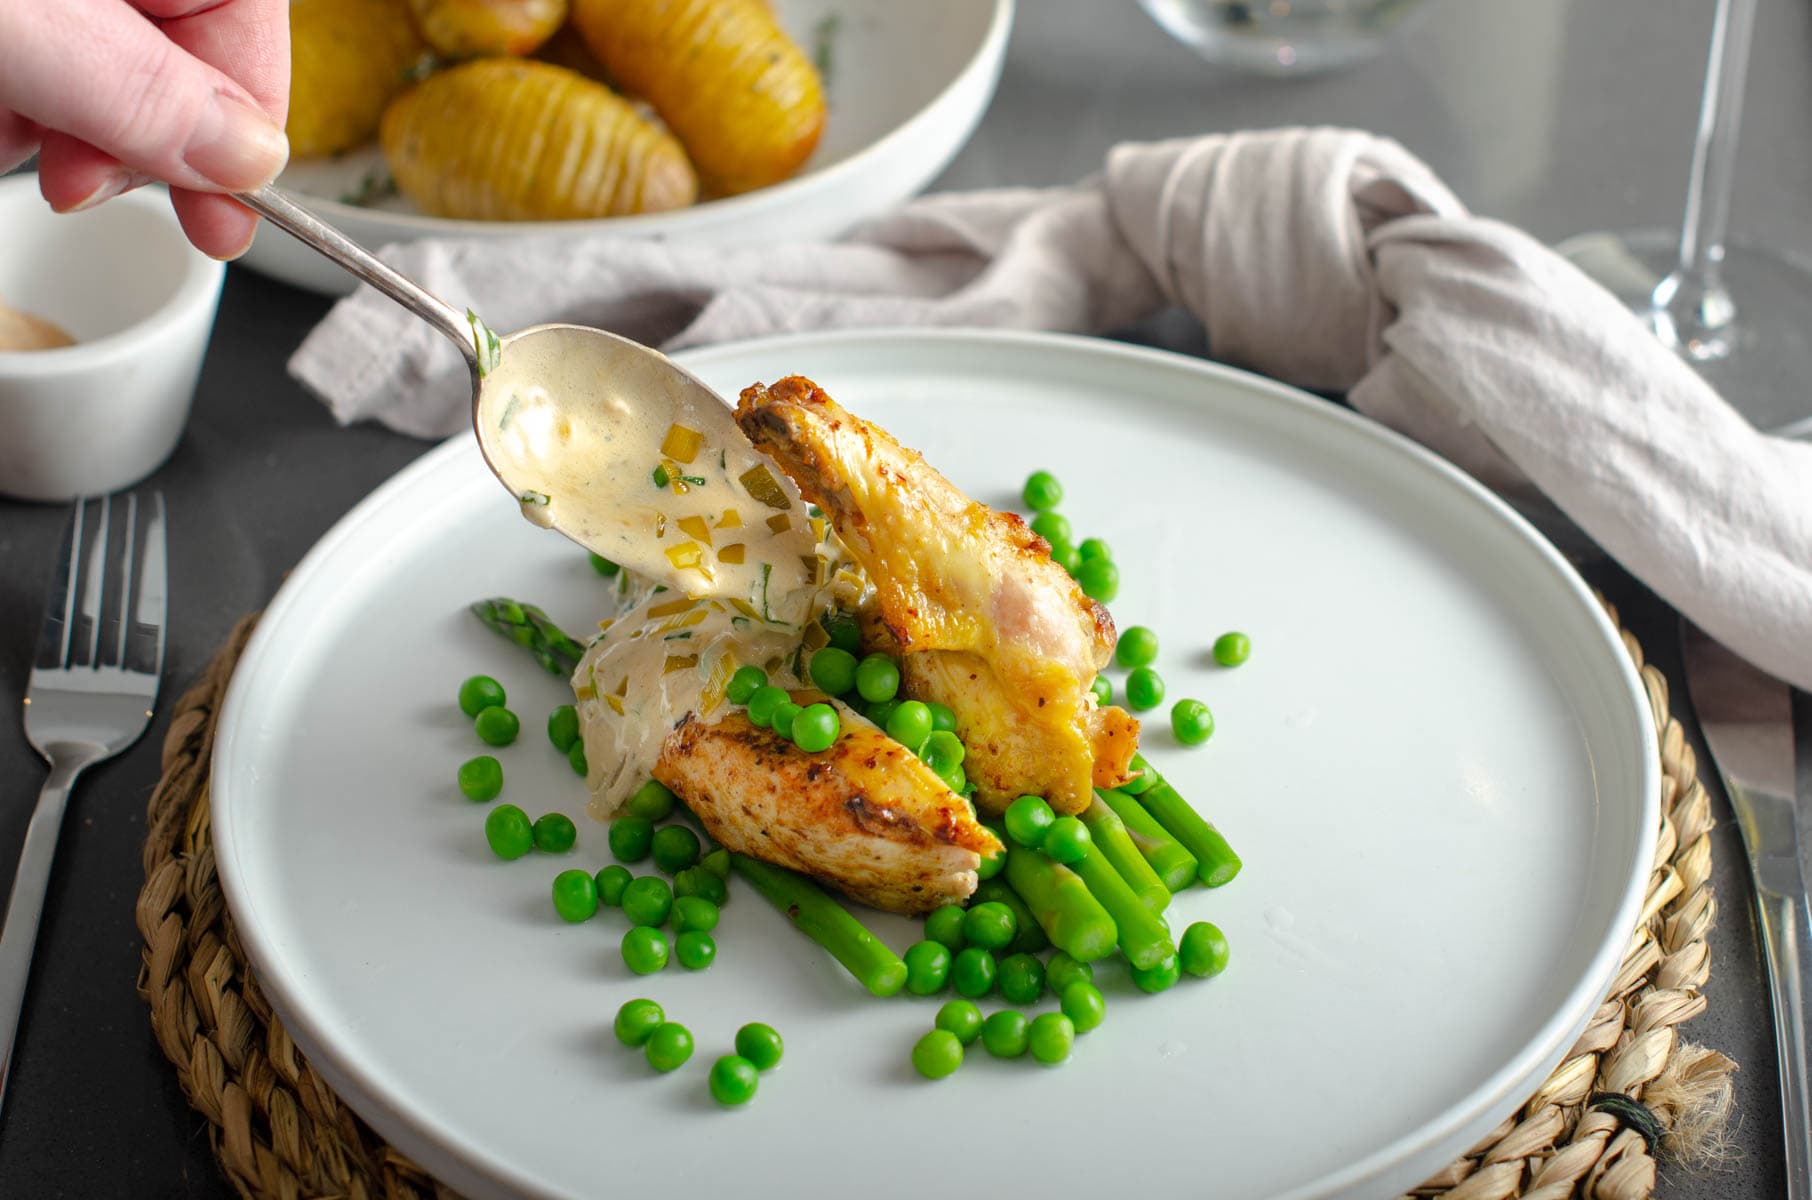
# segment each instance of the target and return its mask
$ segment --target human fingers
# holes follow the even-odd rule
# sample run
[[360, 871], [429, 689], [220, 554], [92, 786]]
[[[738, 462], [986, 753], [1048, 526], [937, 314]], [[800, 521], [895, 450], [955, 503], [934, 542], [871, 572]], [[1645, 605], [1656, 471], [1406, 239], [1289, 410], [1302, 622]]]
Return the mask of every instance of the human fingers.
[[42, 132], [34, 122], [0, 106], [0, 173], [4, 173], [28, 159], [37, 151]]
[[128, 0], [156, 22], [164, 35], [195, 57], [216, 68], [241, 85], [279, 126], [287, 113], [289, 86], [289, 0]]
[[[176, 44], [143, 14], [119, 0], [61, 0], [56, 4], [0, 4], [0, 44], [21, 49], [0, 78], [0, 106], [93, 147], [131, 170], [139, 170], [183, 188], [210, 191], [249, 191], [273, 178], [288, 154], [282, 131], [246, 88]], [[47, 200], [65, 210], [93, 202], [94, 190], [52, 171], [40, 173]]]

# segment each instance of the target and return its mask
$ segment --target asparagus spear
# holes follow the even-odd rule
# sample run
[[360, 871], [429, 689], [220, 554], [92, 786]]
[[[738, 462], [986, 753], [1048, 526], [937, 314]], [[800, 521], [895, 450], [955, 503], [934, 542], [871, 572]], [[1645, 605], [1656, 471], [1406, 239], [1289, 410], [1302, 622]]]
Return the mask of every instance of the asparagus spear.
[[1112, 952], [1117, 936], [1115, 922], [1076, 872], [1036, 851], [1014, 843], [1009, 846], [1006, 877], [1055, 945], [1080, 962], [1091, 961]]
[[1093, 839], [1090, 855], [1100, 853], [1152, 913], [1160, 913], [1169, 905], [1171, 890], [1138, 850], [1121, 818], [1098, 797], [1080, 816]]
[[1091, 850], [1090, 854], [1070, 865], [1093, 896], [1108, 913], [1116, 925], [1118, 946], [1130, 964], [1137, 969], [1149, 971], [1177, 952], [1162, 919], [1147, 906], [1120, 875], [1104, 855]]
[[539, 608], [504, 597], [496, 597], [473, 603], [469, 609], [489, 628], [530, 651], [546, 670], [555, 675], [568, 676], [574, 671], [586, 648], [564, 632]]
[[730, 855], [731, 866], [798, 928], [824, 948], [872, 994], [883, 998], [900, 993], [906, 981], [906, 965], [897, 955], [814, 882], [796, 873], [735, 852]]
[[1198, 859], [1198, 877], [1210, 887], [1220, 886], [1232, 880], [1241, 869], [1242, 863], [1225, 838], [1193, 809], [1167, 782], [1159, 782], [1146, 791], [1141, 798], [1143, 805], [1160, 824]]
[[1196, 858], [1162, 826], [1138, 800], [1122, 791], [1107, 789], [1097, 791], [1097, 796], [1121, 819], [1131, 840], [1169, 890], [1174, 893], [1182, 890], [1196, 879], [1199, 864]]
[[1139, 754], [1135, 753], [1130, 764], [1138, 773], [1130, 780], [1119, 785], [1119, 790], [1128, 795], [1138, 796], [1162, 779], [1159, 773]]

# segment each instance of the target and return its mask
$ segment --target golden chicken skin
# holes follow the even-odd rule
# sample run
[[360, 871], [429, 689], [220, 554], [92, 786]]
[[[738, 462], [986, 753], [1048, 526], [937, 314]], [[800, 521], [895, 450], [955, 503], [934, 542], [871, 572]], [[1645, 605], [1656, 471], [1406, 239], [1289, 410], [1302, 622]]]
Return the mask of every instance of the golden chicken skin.
[[1117, 707], [1099, 707], [1089, 687], [1111, 657], [1116, 636], [1109, 612], [1085, 594], [1050, 554], [1050, 546], [1013, 513], [997, 512], [971, 499], [885, 431], [847, 412], [807, 378], [793, 377], [742, 391], [736, 421], [757, 449], [769, 455], [823, 513], [874, 586], [880, 622], [900, 652], [903, 691], [914, 698], [942, 703], [953, 711], [968, 754], [963, 764], [980, 808], [997, 814], [1022, 793], [1041, 794], [1059, 813], [1078, 814], [1091, 803], [1094, 787], [1112, 787], [1128, 779], [1140, 725]]

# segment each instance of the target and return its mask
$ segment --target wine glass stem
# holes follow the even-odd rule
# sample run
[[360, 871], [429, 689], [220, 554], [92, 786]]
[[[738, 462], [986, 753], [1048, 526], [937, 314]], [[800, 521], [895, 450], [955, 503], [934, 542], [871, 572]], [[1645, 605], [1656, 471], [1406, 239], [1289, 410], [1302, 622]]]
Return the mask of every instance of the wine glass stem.
[[1678, 265], [1657, 287], [1653, 299], [1656, 330], [1690, 357], [1701, 360], [1721, 358], [1730, 353], [1735, 308], [1720, 278], [1756, 0], [1718, 0], [1684, 215]]

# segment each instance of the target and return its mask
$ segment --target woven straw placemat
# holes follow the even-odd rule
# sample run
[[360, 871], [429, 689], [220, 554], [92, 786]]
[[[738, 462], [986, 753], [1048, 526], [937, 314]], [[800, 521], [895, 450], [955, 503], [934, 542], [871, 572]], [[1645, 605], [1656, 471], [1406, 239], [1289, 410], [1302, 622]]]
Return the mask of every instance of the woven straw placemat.
[[[455, 1197], [349, 1110], [299, 1051], [263, 995], [224, 902], [216, 877], [209, 811], [209, 765], [218, 705], [256, 619], [243, 619], [200, 679], [179, 701], [163, 750], [163, 775], [149, 803], [144, 882], [135, 913], [145, 946], [137, 990], [150, 1006], [153, 1029], [191, 1104], [209, 1120], [212, 1146], [225, 1176], [241, 1195], [256, 1200]], [[1688, 1164], [1715, 1159], [1730, 1100], [1730, 1059], [1682, 1040], [1677, 1027], [1707, 1007], [1701, 989], [1710, 975], [1706, 939], [1716, 909], [1710, 886], [1710, 804], [1682, 729], [1669, 715], [1666, 679], [1645, 663], [1637, 641], [1624, 631], [1624, 645], [1641, 672], [1660, 737], [1663, 783], [1660, 830], [1646, 903], [1611, 991], [1560, 1065], [1520, 1111], [1412, 1195], [1445, 1200], [1565, 1200], [1637, 1200], [1655, 1192], [1657, 1153]]]

